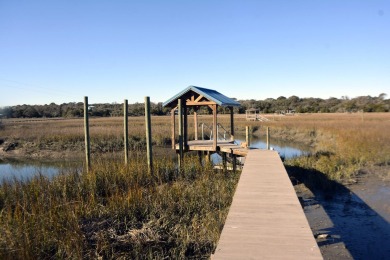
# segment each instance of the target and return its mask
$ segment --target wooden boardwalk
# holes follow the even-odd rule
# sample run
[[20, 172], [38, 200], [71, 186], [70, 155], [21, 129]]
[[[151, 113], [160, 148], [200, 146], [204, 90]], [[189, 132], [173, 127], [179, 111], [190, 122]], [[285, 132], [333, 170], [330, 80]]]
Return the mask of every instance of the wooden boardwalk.
[[[218, 152], [231, 153], [238, 156], [246, 156], [249, 149], [236, 144], [232, 141], [224, 141], [218, 140], [217, 143], [217, 150]], [[191, 151], [213, 151], [213, 140], [192, 140], [188, 141], [188, 150]], [[180, 149], [178, 144], [176, 144], [176, 145], [176, 150]]]
[[229, 213], [214, 255], [212, 255], [212, 259], [323, 259], [298, 199], [282, 162], [276, 151], [262, 150], [249, 150], [247, 155], [246, 160], [233, 200]]

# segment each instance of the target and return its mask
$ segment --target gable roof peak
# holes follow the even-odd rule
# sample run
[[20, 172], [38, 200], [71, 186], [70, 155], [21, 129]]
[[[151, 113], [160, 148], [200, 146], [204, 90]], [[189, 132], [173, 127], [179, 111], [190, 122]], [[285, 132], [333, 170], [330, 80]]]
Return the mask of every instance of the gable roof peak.
[[183, 97], [188, 93], [192, 91], [200, 95], [201, 95], [210, 101], [212, 101], [221, 106], [240, 106], [240, 103], [222, 94], [215, 90], [211, 89], [204, 88], [196, 86], [191, 85], [185, 89], [174, 96], [165, 102], [163, 104], [164, 107], [168, 106], [169, 107], [173, 107], [177, 104], [177, 100]]

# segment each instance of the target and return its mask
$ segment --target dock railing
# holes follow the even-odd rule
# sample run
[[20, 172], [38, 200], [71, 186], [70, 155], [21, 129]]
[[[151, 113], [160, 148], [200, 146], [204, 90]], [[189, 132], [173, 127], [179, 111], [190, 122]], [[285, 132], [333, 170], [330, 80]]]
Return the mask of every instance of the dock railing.
[[[222, 129], [223, 130], [223, 134], [221, 139], [224, 140], [228, 140], [226, 139], [226, 135], [227, 133], [230, 137], [231, 136], [230, 132], [225, 129], [219, 122], [217, 125], [218, 139], [219, 137], [219, 129]], [[230, 141], [230, 138], [229, 139]]]
[[[217, 125], [217, 133], [218, 134], [214, 135], [212, 127], [204, 123], [200, 123], [199, 126], [201, 126], [201, 130], [202, 140], [205, 140], [205, 133], [208, 129], [210, 131], [209, 140], [214, 140], [214, 136], [218, 137], [217, 138], [217, 140], [227, 140], [227, 134], [229, 138], [230, 141], [231, 133], [224, 128], [224, 126], [219, 123]], [[220, 129], [224, 130], [223, 131], [221, 134], [220, 131], [221, 133]]]
[[212, 140], [213, 132], [212, 127], [211, 127], [204, 123], [200, 123], [199, 126], [201, 126], [201, 130], [202, 140], [205, 140], [205, 131], [208, 129], [210, 131], [209, 140]]

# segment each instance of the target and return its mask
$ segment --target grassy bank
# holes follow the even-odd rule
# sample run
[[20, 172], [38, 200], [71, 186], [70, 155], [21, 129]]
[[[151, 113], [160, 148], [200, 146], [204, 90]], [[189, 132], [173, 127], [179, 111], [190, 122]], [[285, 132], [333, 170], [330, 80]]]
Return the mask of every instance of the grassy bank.
[[[299, 114], [292, 116], [266, 115], [264, 116], [270, 120], [265, 122], [253, 121], [246, 121], [245, 116], [241, 115], [237, 116], [235, 122], [236, 134], [244, 134], [246, 124], [251, 127], [253, 135], [262, 136], [264, 137], [266, 133], [266, 127], [270, 127], [271, 144], [276, 140], [287, 142], [302, 144], [310, 146], [312, 151], [309, 155], [289, 160], [285, 162], [286, 165], [314, 171], [322, 173], [331, 180], [344, 181], [348, 181], [354, 178], [357, 174], [366, 173], [382, 172], [386, 178], [390, 178], [390, 136], [388, 132], [390, 128], [390, 113], [351, 113], [325, 114]], [[226, 117], [219, 120], [226, 125], [229, 125]]]
[[128, 167], [114, 160], [96, 161], [93, 169], [90, 173], [73, 171], [69, 173], [60, 175], [51, 180], [40, 175], [29, 182], [3, 183], [0, 187], [0, 258], [36, 259], [41, 258], [93, 258], [104, 257], [104, 259], [124, 257], [128, 259], [163, 258], [179, 258], [190, 257], [201, 258], [210, 256], [215, 247], [226, 216], [239, 175], [214, 171], [210, 165], [200, 166], [197, 159], [188, 157], [183, 171], [176, 170], [174, 163], [170, 159], [158, 160], [155, 164], [155, 171], [152, 175], [148, 173], [144, 160], [132, 160]]
[[[84, 128], [82, 119], [67, 119], [53, 120], [47, 119], [45, 120], [4, 120], [4, 127], [0, 131], [0, 144], [1, 152], [0, 157], [17, 157], [34, 158], [63, 157], [76, 158], [82, 156], [84, 149]], [[115, 118], [91, 118], [90, 123], [91, 147], [92, 153], [111, 153], [123, 150], [123, 120], [119, 117]], [[143, 117], [134, 117], [129, 119], [129, 141], [130, 149], [139, 151], [145, 149], [145, 126]], [[153, 141], [155, 146], [164, 146], [170, 142], [169, 138], [170, 134], [169, 121], [167, 117], [155, 117], [153, 120]], [[5, 153], [4, 149], [11, 144], [15, 145]]]
[[274, 136], [285, 136], [290, 134], [293, 139], [313, 145], [314, 152], [308, 156], [298, 158], [287, 161], [286, 164], [290, 166], [294, 166], [306, 169], [313, 169], [326, 175], [329, 179], [341, 181], [351, 179], [357, 174], [367, 172], [376, 167], [390, 167], [390, 136], [387, 131], [390, 127], [390, 113], [373, 113], [371, 114], [321, 114], [303, 115], [286, 118], [281, 121], [271, 122], [270, 126], [274, 128]]
[[[311, 156], [294, 159], [286, 162], [291, 165], [318, 170], [334, 180], [348, 179], [356, 173], [369, 167], [386, 166], [390, 164], [390, 136], [387, 132], [390, 127], [390, 113], [345, 113], [341, 114], [301, 114], [293, 116], [265, 115], [271, 121], [263, 122], [246, 121], [245, 115], [235, 115], [235, 134], [245, 135], [245, 125], [251, 126], [252, 134], [260, 136], [265, 136], [265, 127], [270, 126], [271, 139], [299, 143], [311, 146], [314, 151]], [[69, 119], [65, 120], [3, 120], [3, 127], [0, 131], [0, 157], [14, 156], [43, 158], [52, 156], [63, 157], [71, 156], [82, 157], [84, 148], [83, 125], [82, 119]], [[122, 118], [92, 118], [90, 124], [91, 142], [93, 154], [121, 152], [123, 148], [123, 125]], [[154, 148], [156, 153], [164, 154], [169, 153], [173, 156], [172, 151], [164, 150], [170, 143], [170, 117], [166, 116], [152, 117], [152, 127]], [[130, 117], [129, 122], [129, 142], [132, 150], [145, 151], [145, 126], [143, 117]], [[230, 120], [228, 115], [219, 115], [217, 121], [230, 131]], [[194, 138], [194, 128], [192, 116], [189, 116], [189, 139]], [[202, 115], [198, 119], [199, 123], [211, 124], [212, 116]], [[7, 152], [3, 151], [4, 147], [10, 144], [17, 144]], [[199, 126], [199, 136], [201, 131]]]

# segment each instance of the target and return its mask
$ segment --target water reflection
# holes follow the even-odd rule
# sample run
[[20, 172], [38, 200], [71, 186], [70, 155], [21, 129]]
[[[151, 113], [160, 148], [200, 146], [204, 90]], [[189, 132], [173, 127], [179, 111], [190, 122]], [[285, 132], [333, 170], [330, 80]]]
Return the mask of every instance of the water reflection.
[[6, 180], [11, 181], [15, 179], [24, 181], [28, 180], [37, 175], [42, 175], [50, 178], [60, 173], [65, 171], [76, 164], [74, 162], [56, 163], [29, 162], [8, 161], [4, 162], [5, 161], [0, 161], [0, 183]]
[[[284, 159], [290, 159], [296, 157], [307, 155], [310, 153], [311, 147], [300, 144], [289, 142], [284, 142], [270, 139], [270, 149], [275, 150], [279, 153], [280, 157]], [[250, 147], [253, 148], [263, 149], [267, 149], [266, 141], [257, 136], [251, 136], [250, 143]], [[215, 153], [211, 155], [212, 162], [217, 165], [222, 163], [222, 158], [219, 154]], [[239, 144], [245, 142], [245, 136], [236, 136], [235, 142]], [[238, 159], [240, 163], [243, 163], [245, 159], [239, 157]]]
[[[290, 142], [284, 142], [277, 140], [270, 139], [270, 148], [277, 151], [282, 158], [289, 159], [309, 154], [310, 150], [310, 146], [305, 146], [301, 144], [298, 144]], [[266, 140], [259, 138], [261, 137], [255, 136], [251, 136], [250, 143], [250, 147], [255, 148], [262, 149], [266, 149], [267, 147]], [[243, 136], [238, 136], [236, 140], [235, 141], [240, 144], [245, 141], [245, 137]]]

